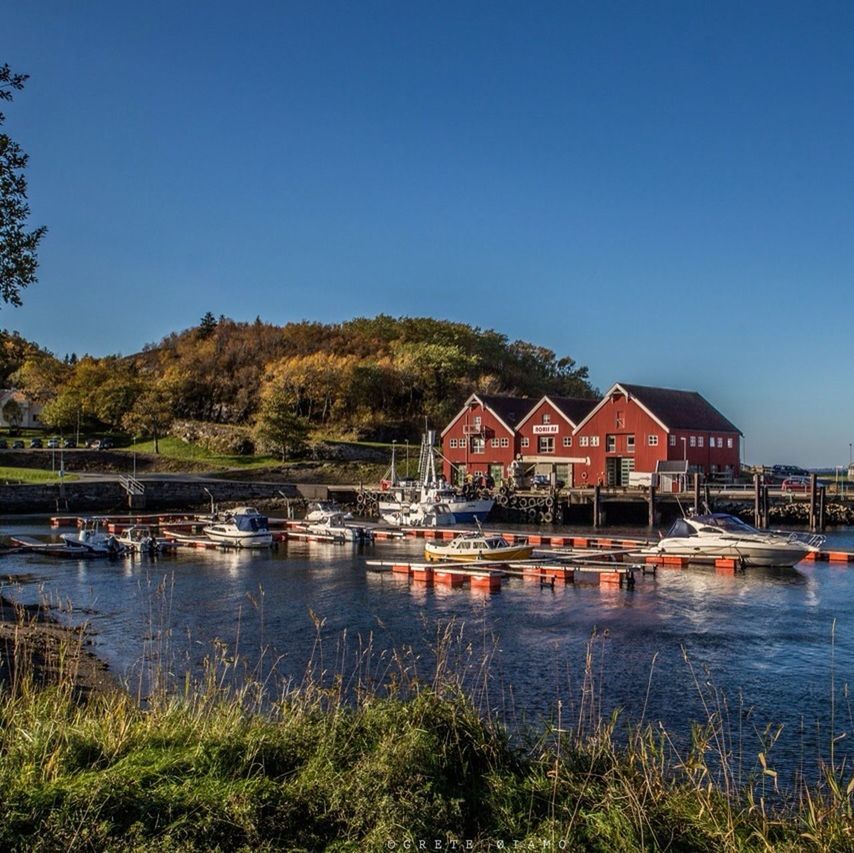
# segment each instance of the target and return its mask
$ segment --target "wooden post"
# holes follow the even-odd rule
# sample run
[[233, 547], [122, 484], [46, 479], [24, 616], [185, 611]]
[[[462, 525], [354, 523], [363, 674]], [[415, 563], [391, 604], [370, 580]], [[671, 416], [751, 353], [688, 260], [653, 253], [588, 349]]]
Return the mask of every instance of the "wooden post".
[[694, 510], [695, 514], [700, 514], [700, 486], [701, 474], [697, 471], [694, 476]]
[[762, 528], [767, 529], [769, 525], [770, 509], [769, 492], [770, 488], [768, 485], [764, 485], [762, 491]]
[[704, 498], [705, 504], [709, 512], [713, 511], [710, 489], [710, 485], [708, 481], [704, 481]]
[[760, 474], [754, 474], [754, 521], [757, 528], [761, 527], [761, 501], [760, 478]]
[[601, 485], [595, 484], [593, 492], [593, 525], [594, 529], [598, 529], [601, 523], [600, 516], [600, 499]]
[[826, 487], [822, 486], [819, 490], [819, 523], [818, 525], [820, 533], [826, 531]]
[[655, 486], [650, 486], [649, 492], [648, 503], [649, 514], [648, 517], [648, 526], [652, 529], [655, 525], [655, 519], [656, 515], [655, 511], [656, 505], [656, 490]]
[[817, 474], [810, 474], [810, 496], [809, 519], [810, 532], [816, 532], [817, 528]]

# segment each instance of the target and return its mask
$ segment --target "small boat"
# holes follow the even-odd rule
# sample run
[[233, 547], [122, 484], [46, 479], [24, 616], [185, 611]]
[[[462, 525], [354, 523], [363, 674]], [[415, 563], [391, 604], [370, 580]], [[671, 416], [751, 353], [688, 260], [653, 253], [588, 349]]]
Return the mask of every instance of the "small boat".
[[456, 537], [447, 544], [425, 543], [425, 558], [429, 561], [444, 561], [463, 562], [486, 561], [503, 562], [528, 559], [532, 556], [533, 547], [526, 542], [517, 544], [509, 543], [501, 534], [485, 534], [481, 532], [464, 534]]
[[204, 527], [203, 532], [213, 541], [244, 548], [257, 548], [270, 547], [274, 541], [268, 525], [268, 519], [253, 507], [239, 507], [225, 512], [222, 518]]
[[101, 530], [99, 518], [86, 519], [77, 534], [63, 533], [60, 537], [66, 547], [73, 553], [78, 553], [84, 556], [119, 556], [124, 553], [125, 548], [114, 535]]
[[373, 541], [373, 533], [370, 528], [348, 523], [348, 519], [352, 516], [348, 513], [337, 512], [325, 515], [322, 519], [306, 526], [306, 530], [310, 533], [323, 536], [330, 536], [334, 539], [347, 542], [368, 542]]
[[811, 553], [818, 551], [825, 537], [806, 534], [762, 531], [729, 514], [719, 513], [709, 513], [677, 519], [652, 552], [659, 555], [739, 558], [745, 566], [770, 566], [791, 567]]
[[129, 553], [152, 554], [174, 547], [174, 543], [163, 540], [158, 540], [151, 532], [147, 526], [131, 526], [118, 536], [118, 540]]
[[333, 500], [309, 501], [304, 521], [312, 523], [319, 522], [324, 522], [328, 516], [342, 516], [348, 520], [352, 518], [352, 514], [343, 510], [340, 504]]

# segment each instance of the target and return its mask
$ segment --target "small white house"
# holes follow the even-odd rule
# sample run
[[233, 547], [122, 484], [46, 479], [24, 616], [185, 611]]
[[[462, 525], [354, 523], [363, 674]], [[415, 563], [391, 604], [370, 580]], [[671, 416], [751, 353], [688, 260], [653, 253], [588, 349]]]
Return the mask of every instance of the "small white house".
[[[30, 399], [24, 392], [16, 389], [0, 390], [0, 427], [18, 426], [24, 428], [41, 428], [40, 414], [44, 405]], [[19, 419], [6, 417], [11, 414], [10, 408], [16, 411]]]

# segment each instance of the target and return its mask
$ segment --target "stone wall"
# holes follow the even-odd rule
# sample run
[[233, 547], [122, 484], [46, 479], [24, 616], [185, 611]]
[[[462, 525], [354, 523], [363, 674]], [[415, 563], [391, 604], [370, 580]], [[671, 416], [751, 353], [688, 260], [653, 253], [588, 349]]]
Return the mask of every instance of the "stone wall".
[[[61, 495], [60, 485], [12, 485], [0, 486], [0, 515], [31, 512], [68, 512], [84, 514], [95, 512], [126, 512], [129, 507], [129, 498], [120, 483], [115, 481], [83, 481], [63, 484]], [[212, 495], [216, 503], [250, 502], [285, 496], [295, 500], [301, 496], [296, 486], [290, 484], [176, 479], [163, 480], [144, 480], [145, 494], [135, 500], [134, 508], [147, 510], [176, 509], [209, 506]]]

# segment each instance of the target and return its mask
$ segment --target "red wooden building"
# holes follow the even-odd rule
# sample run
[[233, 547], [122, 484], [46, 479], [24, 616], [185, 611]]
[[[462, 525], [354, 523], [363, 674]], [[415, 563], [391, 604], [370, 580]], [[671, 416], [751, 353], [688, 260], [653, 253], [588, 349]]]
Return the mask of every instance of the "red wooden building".
[[580, 453], [575, 445], [574, 432], [578, 424], [592, 411], [598, 401], [594, 399], [567, 398], [544, 396], [534, 405], [517, 425], [518, 451], [528, 473], [553, 474], [567, 485], [572, 485], [574, 465], [587, 463], [587, 453]]
[[589, 464], [574, 466], [573, 485], [628, 485], [630, 472], [657, 472], [659, 462], [684, 461], [686, 470], [729, 478], [739, 474], [741, 431], [696, 392], [617, 383], [576, 427], [572, 436], [575, 453], [589, 457]]
[[505, 396], [472, 394], [457, 415], [442, 432], [443, 475], [451, 482], [462, 482], [469, 473], [475, 477], [490, 476], [498, 483], [508, 474], [508, 468], [518, 452], [516, 425], [529, 411], [533, 403], [532, 399]]

